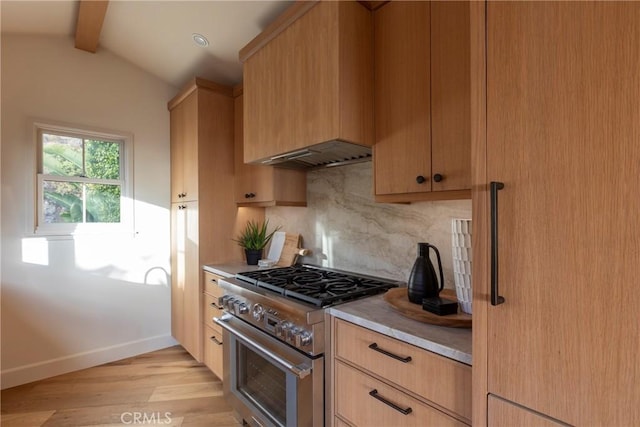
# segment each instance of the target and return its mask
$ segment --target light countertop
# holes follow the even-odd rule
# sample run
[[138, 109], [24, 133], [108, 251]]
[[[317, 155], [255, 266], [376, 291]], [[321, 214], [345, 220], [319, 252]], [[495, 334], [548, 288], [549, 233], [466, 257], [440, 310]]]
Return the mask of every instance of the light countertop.
[[446, 327], [427, 324], [408, 318], [400, 314], [395, 310], [384, 300], [382, 294], [339, 305], [328, 309], [329, 314], [336, 317], [375, 331], [388, 336], [460, 362], [470, 365], [472, 364], [472, 334], [471, 329]]
[[[401, 315], [386, 302], [381, 295], [378, 295], [342, 304], [328, 309], [329, 314], [336, 317], [375, 331], [388, 336], [460, 362], [470, 365], [472, 364], [472, 346], [471, 329], [455, 328], [432, 325], [416, 321]], [[241, 272], [257, 270], [259, 266], [251, 266], [243, 262], [211, 265], [205, 265], [203, 270], [225, 277], [232, 277]]]
[[223, 264], [216, 264], [204, 265], [203, 269], [211, 273], [216, 274], [220, 276], [230, 278], [241, 272], [252, 271], [259, 269], [258, 265], [248, 265], [243, 260], [238, 262], [229, 263]]

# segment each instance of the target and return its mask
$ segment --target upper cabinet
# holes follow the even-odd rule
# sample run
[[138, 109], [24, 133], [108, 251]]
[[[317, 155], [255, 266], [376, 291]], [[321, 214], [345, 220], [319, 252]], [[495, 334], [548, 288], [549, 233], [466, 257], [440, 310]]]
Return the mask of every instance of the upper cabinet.
[[243, 164], [243, 101], [242, 86], [234, 88], [235, 102], [235, 176], [235, 199], [238, 206], [306, 206], [306, 172], [302, 170], [275, 168], [271, 166], [264, 166]]
[[470, 198], [471, 179], [470, 132], [470, 53], [469, 2], [419, 2], [393, 1], [374, 11], [375, 51], [375, 132], [374, 161], [375, 197], [378, 202], [402, 202]]
[[198, 164], [198, 96], [189, 94], [171, 109], [170, 122], [170, 129], [171, 179], [171, 203], [198, 200], [198, 176], [197, 169], [192, 166]]
[[354, 1], [296, 2], [267, 29], [240, 51], [240, 58], [244, 63], [244, 162], [254, 162], [309, 147], [323, 142], [339, 140], [370, 147], [373, 143], [373, 63], [372, 40], [373, 36], [371, 11]]

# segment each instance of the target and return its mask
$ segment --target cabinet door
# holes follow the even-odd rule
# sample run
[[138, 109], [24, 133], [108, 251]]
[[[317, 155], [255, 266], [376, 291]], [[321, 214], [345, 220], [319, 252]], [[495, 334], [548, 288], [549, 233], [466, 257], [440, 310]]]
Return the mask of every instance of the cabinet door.
[[573, 425], [640, 425], [640, 323], [637, 318], [640, 299], [639, 273], [640, 229], [638, 225], [640, 170], [640, 104], [637, 97], [640, 92], [640, 2], [487, 2], [487, 180], [503, 182], [505, 188], [498, 192], [498, 284], [505, 303], [488, 307], [488, 392]]
[[495, 427], [559, 427], [564, 425], [549, 418], [508, 402], [495, 396], [489, 395], [488, 400], [488, 406], [489, 410], [488, 425]]
[[206, 324], [204, 327], [204, 335], [203, 362], [219, 379], [223, 380], [223, 349], [222, 332], [220, 328], [212, 325]]
[[171, 219], [172, 223], [172, 333], [178, 342], [198, 360], [201, 360], [201, 321], [200, 317], [201, 303], [200, 279], [198, 223], [198, 203], [194, 202], [172, 203]]
[[171, 201], [176, 202], [197, 200], [198, 182], [198, 151], [197, 147], [198, 141], [198, 99], [197, 90], [189, 95], [178, 105], [173, 108], [170, 113], [171, 175]]
[[377, 201], [404, 202], [408, 201], [470, 198], [470, 150], [470, 55], [469, 2], [448, 1], [444, 2], [390, 2], [375, 11], [375, 93], [376, 143], [374, 150], [375, 193]]
[[184, 164], [182, 144], [185, 131], [185, 109], [177, 105], [170, 113], [170, 158], [171, 182], [171, 202], [173, 203], [182, 201], [182, 195], [184, 191], [183, 174]]
[[235, 172], [234, 176], [235, 190], [235, 197], [236, 203], [267, 202], [265, 201], [274, 200], [273, 187], [273, 168], [266, 166], [249, 165], [244, 163], [244, 143], [243, 120], [244, 96], [240, 95], [235, 98], [234, 103], [235, 130], [234, 141], [235, 150], [234, 154], [235, 164]]
[[[431, 169], [431, 191], [467, 190], [471, 189], [471, 152], [470, 89], [470, 38], [469, 11], [470, 3], [466, 1], [431, 1]], [[437, 180], [437, 175], [441, 175], [441, 179]]]
[[375, 101], [375, 125], [376, 143], [374, 148], [375, 195], [430, 191], [431, 177], [430, 44], [430, 2], [389, 2], [374, 13]]

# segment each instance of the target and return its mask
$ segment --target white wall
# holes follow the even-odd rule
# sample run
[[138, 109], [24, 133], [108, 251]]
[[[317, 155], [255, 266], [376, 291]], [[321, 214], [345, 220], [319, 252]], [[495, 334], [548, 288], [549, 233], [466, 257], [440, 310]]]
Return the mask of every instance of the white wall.
[[[301, 234], [304, 241], [303, 246], [313, 250], [313, 255], [302, 258], [303, 262], [406, 281], [417, 256], [417, 242], [428, 242], [436, 246], [441, 254], [446, 288], [454, 288], [451, 234], [451, 220], [455, 218], [471, 218], [471, 200], [424, 202], [409, 204], [392, 204], [374, 203], [373, 196], [372, 162], [325, 169], [309, 172], [307, 176], [307, 208], [286, 207], [274, 207], [265, 209], [271, 226], [282, 225], [282, 230]], [[432, 253], [432, 261], [436, 262]]]
[[[1, 357], [2, 389], [11, 386], [164, 347], [175, 343], [170, 336], [170, 194], [169, 115], [165, 104], [176, 93], [176, 89], [107, 51], [101, 50], [93, 54], [74, 49], [72, 38], [4, 35], [2, 39], [1, 99], [2, 117], [2, 182]], [[61, 240], [35, 238], [33, 234], [35, 159], [35, 143], [28, 121], [34, 118], [50, 120], [132, 133], [134, 137], [135, 234], [87, 237]]]

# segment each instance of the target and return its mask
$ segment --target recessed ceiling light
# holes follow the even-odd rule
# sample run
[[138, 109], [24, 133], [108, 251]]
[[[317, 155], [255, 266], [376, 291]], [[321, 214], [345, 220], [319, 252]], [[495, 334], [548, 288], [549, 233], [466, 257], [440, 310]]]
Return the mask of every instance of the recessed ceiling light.
[[198, 33], [192, 33], [192, 38], [195, 44], [201, 47], [206, 47], [210, 44], [206, 37]]

